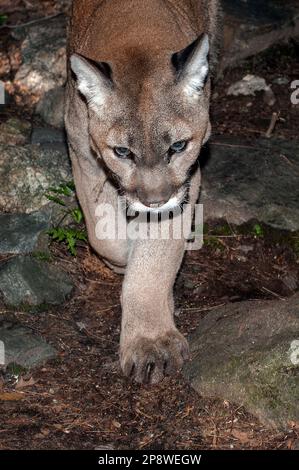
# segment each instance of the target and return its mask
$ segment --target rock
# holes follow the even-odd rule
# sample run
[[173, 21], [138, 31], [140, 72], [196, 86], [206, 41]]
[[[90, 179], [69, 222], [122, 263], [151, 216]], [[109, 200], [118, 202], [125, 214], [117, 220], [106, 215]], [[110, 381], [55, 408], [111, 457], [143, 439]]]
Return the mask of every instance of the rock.
[[0, 124], [0, 144], [21, 145], [25, 144], [29, 142], [30, 133], [31, 129], [31, 124], [27, 121], [22, 121], [17, 118], [10, 118], [4, 123]]
[[227, 95], [240, 96], [240, 95], [245, 96], [254, 96], [256, 92], [269, 90], [269, 87], [264, 78], [248, 74], [241, 80], [231, 85], [227, 91]]
[[64, 302], [70, 294], [74, 287], [73, 283], [67, 274], [54, 266], [44, 261], [39, 261], [34, 258], [24, 256], [20, 256], [9, 260], [9, 261], [0, 265], [0, 290], [7, 305], [16, 307], [17, 306], [34, 307], [46, 305], [58, 305]]
[[20, 326], [7, 324], [0, 325], [0, 341], [2, 341], [4, 345], [4, 365], [6, 366], [13, 363], [26, 368], [31, 368], [42, 364], [46, 361], [55, 357], [57, 353], [55, 349], [41, 338], [35, 335], [33, 335], [31, 329]]
[[275, 96], [270, 86], [266, 82], [264, 78], [248, 74], [241, 80], [231, 85], [227, 91], [227, 95], [240, 96], [240, 95], [245, 96], [255, 96], [256, 93], [262, 91], [264, 92], [264, 100], [269, 106], [273, 106], [275, 104], [276, 100]]
[[36, 109], [36, 113], [41, 116], [45, 123], [56, 128], [62, 129], [64, 126], [64, 95], [65, 91], [64, 87], [58, 87], [54, 89], [47, 92], [37, 105]]
[[25, 254], [37, 251], [46, 251], [47, 249], [46, 231], [51, 225], [49, 212], [37, 212], [30, 214], [0, 214], [0, 254], [6, 253], [19, 254]]
[[264, 91], [264, 102], [269, 106], [274, 106], [277, 100], [275, 95], [273, 91], [270, 86]]
[[30, 213], [39, 210], [50, 202], [44, 195], [50, 186], [57, 186], [63, 182], [69, 182], [72, 178], [71, 166], [65, 144], [59, 142], [54, 144], [16, 146], [6, 145], [0, 145], [0, 212], [13, 212]]
[[257, 54], [267, 49], [273, 45], [299, 36], [299, 21], [298, 0], [285, 0], [282, 2], [279, 0], [249, 0], [245, 1], [235, 0], [223, 0], [222, 3], [225, 13], [224, 30], [224, 40], [222, 64], [222, 68], [228, 67], [237, 64], [240, 60]]
[[280, 428], [288, 428], [290, 422], [299, 422], [299, 293], [288, 300], [280, 301], [266, 301], [234, 303], [210, 312], [201, 320], [198, 328], [191, 339], [191, 362], [186, 366], [185, 375], [190, 380], [192, 385], [201, 395], [209, 397], [213, 396], [244, 405], [247, 410], [255, 415], [265, 424]]
[[283, 77], [278, 77], [273, 80], [272, 83], [277, 85], [282, 86], [289, 85], [290, 81], [288, 77], [285, 77], [281, 76]]
[[294, 231], [299, 230], [299, 187], [298, 183], [299, 161], [299, 147], [297, 142], [262, 138], [248, 141], [232, 137], [215, 137], [210, 144], [210, 154], [203, 168], [203, 184], [200, 202], [203, 204], [204, 216], [205, 221], [216, 219], [227, 219], [229, 223], [241, 224], [252, 219], [256, 219], [276, 228]]
[[52, 128], [34, 128], [31, 135], [31, 143], [46, 146], [53, 147], [52, 144], [66, 144], [66, 137], [63, 131], [61, 130], [56, 129]]
[[35, 96], [38, 101], [41, 98], [49, 91], [65, 84], [66, 80], [66, 18], [62, 15], [52, 19], [33, 24], [25, 28], [16, 28], [13, 32], [13, 36], [17, 39], [22, 41], [21, 48], [22, 64], [15, 76], [14, 80], [14, 84], [23, 91]]

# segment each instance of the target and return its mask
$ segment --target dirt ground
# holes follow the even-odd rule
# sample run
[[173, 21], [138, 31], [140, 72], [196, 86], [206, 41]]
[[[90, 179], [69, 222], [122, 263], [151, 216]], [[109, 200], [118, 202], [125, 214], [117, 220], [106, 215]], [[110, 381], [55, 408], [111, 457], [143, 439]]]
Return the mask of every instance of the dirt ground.
[[[51, 244], [52, 262], [61, 266], [72, 275], [76, 285], [75, 293], [64, 306], [37, 313], [10, 311], [0, 304], [0, 319], [24, 325], [43, 337], [57, 349], [58, 356], [43, 367], [24, 373], [16, 379], [15, 371], [2, 371], [0, 378], [0, 449], [273, 449], [291, 449], [298, 445], [299, 431], [291, 424], [288, 432], [267, 429], [255, 418], [238, 405], [212, 398], [204, 399], [194, 392], [181, 376], [165, 379], [159, 386], [139, 386], [124, 378], [119, 370], [118, 359], [118, 346], [121, 313], [119, 299], [122, 277], [112, 274], [86, 245], [79, 246], [77, 258], [70, 256], [62, 245]], [[176, 283], [175, 297], [178, 310], [177, 325], [186, 336], [195, 329], [201, 317], [210, 310], [226, 303], [247, 300], [284, 298], [293, 294], [294, 284], [289, 281], [299, 276], [299, 235], [274, 231], [264, 227], [261, 234], [257, 233], [253, 223], [241, 228], [233, 227], [219, 221], [206, 226], [205, 243], [202, 251], [188, 252]], [[298, 130], [298, 113], [290, 103], [290, 91], [287, 86], [274, 85], [273, 90], [277, 97], [277, 104], [272, 108], [264, 104], [261, 94], [251, 98], [234, 98], [225, 96], [228, 86], [249, 72], [263, 76], [268, 81], [283, 75], [291, 80], [299, 77], [298, 46], [292, 44], [278, 47], [263, 55], [247, 61], [237, 68], [225, 72], [216, 82], [212, 107], [214, 133], [241, 135], [249, 139], [265, 134], [273, 111], [281, 113], [275, 131], [277, 137], [296, 138]], [[58, 1], [31, 1], [7, 1], [10, 24], [59, 12]], [[1, 29], [0, 36], [3, 41], [0, 50], [0, 79], [12, 76], [18, 65], [18, 45], [11, 40], [7, 30]], [[1, 115], [4, 120], [13, 114], [30, 115], [30, 106], [23, 108], [13, 96], [11, 104]], [[254, 248], [244, 254], [244, 246]]]

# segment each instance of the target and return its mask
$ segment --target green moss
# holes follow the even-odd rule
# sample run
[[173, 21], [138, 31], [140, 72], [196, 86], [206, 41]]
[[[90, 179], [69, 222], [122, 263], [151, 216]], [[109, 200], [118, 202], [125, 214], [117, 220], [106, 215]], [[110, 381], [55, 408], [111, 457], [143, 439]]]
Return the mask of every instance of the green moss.
[[217, 388], [224, 386], [228, 397], [238, 402], [241, 402], [251, 410], [259, 410], [259, 414], [265, 412], [265, 416], [271, 420], [271, 418], [292, 415], [297, 416], [297, 405], [299, 398], [299, 366], [289, 365], [286, 357], [287, 343], [271, 349], [267, 355], [267, 351], [252, 351], [242, 355], [231, 357], [227, 360], [223, 359], [220, 363], [209, 365], [203, 374], [205, 382], [213, 389], [215, 383]]
[[52, 262], [53, 260], [52, 255], [48, 252], [35, 252], [31, 255], [35, 258], [40, 261], [48, 262]]
[[[246, 383], [249, 402], [254, 406], [261, 407], [262, 402], [266, 404], [268, 410], [270, 410], [274, 413], [279, 411], [280, 414], [286, 412], [290, 408], [297, 407], [299, 389], [298, 388], [299, 377], [295, 372], [299, 370], [297, 366], [286, 366], [285, 349], [282, 347], [270, 351], [272, 353], [265, 356], [265, 351], [257, 353], [249, 367], [251, 369], [252, 381]], [[293, 395], [293, 391], [297, 392]]]

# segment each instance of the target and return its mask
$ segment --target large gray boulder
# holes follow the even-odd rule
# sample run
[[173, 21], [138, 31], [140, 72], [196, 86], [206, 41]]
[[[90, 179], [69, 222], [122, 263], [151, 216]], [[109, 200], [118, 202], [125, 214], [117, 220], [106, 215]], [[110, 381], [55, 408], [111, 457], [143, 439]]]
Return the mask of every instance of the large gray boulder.
[[35, 96], [37, 100], [41, 98], [48, 91], [65, 84], [66, 78], [66, 24], [68, 20], [62, 15], [49, 20], [35, 23], [27, 27], [19, 28], [15, 29], [13, 33], [15, 38], [22, 41], [21, 47], [22, 63], [14, 78], [14, 84], [24, 92], [28, 93]]
[[19, 145], [23, 145], [29, 142], [30, 138], [31, 126], [30, 122], [24, 120], [20, 120], [18, 117], [13, 117], [4, 122], [0, 126], [0, 144]]
[[240, 224], [251, 219], [257, 219], [276, 228], [294, 231], [299, 230], [299, 186], [298, 182], [299, 166], [299, 144], [295, 141], [265, 139], [247, 140], [230, 137], [215, 137], [210, 144], [210, 154], [206, 163], [203, 168], [203, 183], [200, 202], [204, 204], [204, 216], [206, 220], [223, 218], [232, 223]]
[[231, 304], [208, 313], [200, 322], [198, 328], [191, 338], [191, 362], [186, 366], [185, 374], [193, 386], [201, 395], [209, 397], [213, 396], [240, 404], [245, 406], [248, 411], [254, 414], [265, 424], [281, 428], [287, 428], [293, 421], [299, 424], [299, 293], [287, 300], [247, 302]]
[[35, 251], [46, 251], [48, 243], [46, 239], [46, 230], [50, 228], [51, 224], [51, 215], [50, 211], [44, 212], [35, 212], [31, 214], [0, 214], [0, 254], [22, 254], [31, 253]]
[[36, 113], [41, 116], [44, 122], [53, 127], [58, 128], [64, 128], [64, 114], [65, 92], [65, 88], [62, 86], [53, 89], [49, 91], [43, 96], [39, 102], [36, 107]]
[[5, 323], [0, 325], [0, 331], [1, 353], [0, 361], [0, 365], [7, 366], [10, 364], [15, 364], [27, 368], [31, 368], [42, 364], [46, 361], [55, 357], [57, 353], [54, 348], [37, 335], [34, 335], [30, 329], [21, 326]]
[[39, 210], [50, 202], [44, 195], [51, 186], [57, 186], [61, 183], [71, 181], [72, 177], [71, 167], [66, 147], [64, 143], [55, 143], [18, 146], [0, 144], [0, 212], [9, 212], [30, 213]]
[[62, 304], [69, 296], [74, 288], [74, 284], [70, 278], [65, 272], [50, 264], [27, 256], [18, 256], [0, 265], [0, 288], [5, 304], [10, 306], [33, 307]]

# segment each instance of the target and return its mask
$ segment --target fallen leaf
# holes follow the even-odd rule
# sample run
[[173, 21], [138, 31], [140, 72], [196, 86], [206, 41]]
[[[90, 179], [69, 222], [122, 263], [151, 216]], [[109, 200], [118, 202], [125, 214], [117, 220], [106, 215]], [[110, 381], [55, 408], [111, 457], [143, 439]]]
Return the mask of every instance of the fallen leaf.
[[16, 385], [16, 389], [21, 389], [27, 387], [32, 386], [36, 383], [32, 376], [29, 380], [24, 380], [23, 376], [22, 378], [21, 376]]

